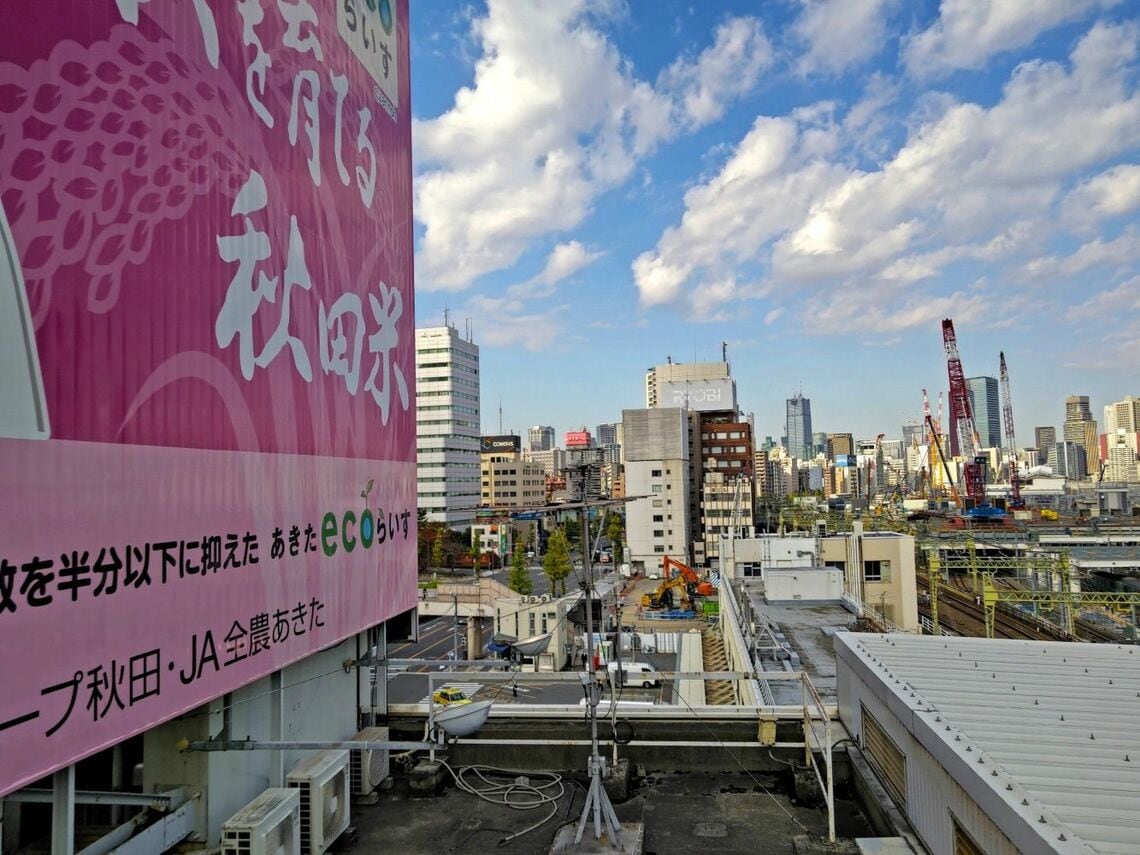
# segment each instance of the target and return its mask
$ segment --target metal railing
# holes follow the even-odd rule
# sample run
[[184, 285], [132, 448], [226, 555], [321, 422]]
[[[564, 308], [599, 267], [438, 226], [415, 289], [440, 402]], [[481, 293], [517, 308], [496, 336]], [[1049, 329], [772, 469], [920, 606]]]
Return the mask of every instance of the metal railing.
[[[802, 673], [803, 697], [803, 717], [805, 761], [814, 772], [824, 797], [828, 813], [828, 831], [830, 843], [836, 843], [835, 822], [831, 716], [827, 708], [807, 674]], [[815, 755], [816, 748], [822, 752], [824, 760], [824, 768], [822, 772]], [[822, 733], [820, 733], [819, 722], [822, 722]]]

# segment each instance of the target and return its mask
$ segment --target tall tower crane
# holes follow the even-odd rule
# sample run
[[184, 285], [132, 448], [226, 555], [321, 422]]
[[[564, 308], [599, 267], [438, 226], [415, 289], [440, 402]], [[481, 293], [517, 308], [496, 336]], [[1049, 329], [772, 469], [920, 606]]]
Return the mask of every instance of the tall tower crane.
[[974, 420], [963, 369], [957, 345], [952, 319], [943, 319], [942, 326], [944, 349], [946, 354], [951, 400], [951, 417], [957, 423], [951, 426], [956, 432], [960, 451], [966, 459], [964, 470], [964, 484], [967, 496], [975, 505], [984, 503], [984, 458], [979, 458], [980, 440]]
[[1017, 456], [1012, 404], [1008, 372], [1004, 352], [999, 352], [1000, 370], [1000, 388], [1002, 400], [1005, 437], [1008, 458], [1009, 480], [1011, 488], [1011, 507], [1016, 510], [1024, 507], [1020, 492], [1020, 477]]

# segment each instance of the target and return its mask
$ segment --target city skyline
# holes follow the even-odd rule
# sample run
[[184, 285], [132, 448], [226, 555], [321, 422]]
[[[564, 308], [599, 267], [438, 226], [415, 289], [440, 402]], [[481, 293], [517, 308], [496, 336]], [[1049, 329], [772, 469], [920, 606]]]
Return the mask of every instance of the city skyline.
[[966, 376], [998, 376], [998, 352], [1007, 354], [1019, 445], [1029, 445], [1034, 425], [1062, 425], [1066, 395], [1089, 395], [1094, 410], [1139, 390], [1134, 356], [1140, 349], [1140, 101], [1136, 83], [1140, 26], [1128, 4], [1055, 2], [968, 17], [954, 4], [865, 3], [845, 9], [840, 27], [835, 4], [659, 3], [650, 16], [637, 4], [567, 2], [540, 5], [492, 0], [463, 6], [422, 1], [412, 11], [417, 326], [470, 318], [483, 355], [485, 400], [502, 402], [505, 427], [552, 423], [560, 430], [614, 420], [622, 408], [639, 405], [645, 368], [667, 362], [718, 361], [726, 344], [743, 410], [754, 413], [757, 435], [780, 436], [786, 397], [801, 387], [820, 426], [873, 436], [921, 415], [921, 392], [948, 388], [938, 322], [953, 318]]

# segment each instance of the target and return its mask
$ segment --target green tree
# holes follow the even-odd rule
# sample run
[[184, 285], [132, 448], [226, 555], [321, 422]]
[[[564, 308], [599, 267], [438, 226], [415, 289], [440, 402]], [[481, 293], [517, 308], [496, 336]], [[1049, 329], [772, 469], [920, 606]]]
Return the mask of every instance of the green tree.
[[568, 519], [562, 524], [563, 531], [568, 544], [579, 542], [581, 527], [579, 522], [576, 516]]
[[533, 581], [529, 572], [525, 556], [524, 547], [521, 542], [516, 547], [513, 554], [507, 584], [510, 589], [524, 596], [533, 594]]
[[558, 528], [551, 535], [548, 542], [547, 551], [543, 559], [543, 571], [550, 580], [552, 592], [565, 594], [565, 579], [570, 574], [572, 567], [566, 535], [562, 528]]
[[436, 568], [442, 567], [444, 560], [443, 544], [444, 538], [444, 532], [441, 525], [434, 533], [434, 537], [432, 541], [430, 557], [431, 565]]
[[613, 554], [613, 559], [615, 563], [620, 563], [622, 559], [622, 549], [624, 537], [624, 518], [619, 514], [614, 513], [609, 516], [606, 529], [606, 535], [609, 539], [611, 543]]

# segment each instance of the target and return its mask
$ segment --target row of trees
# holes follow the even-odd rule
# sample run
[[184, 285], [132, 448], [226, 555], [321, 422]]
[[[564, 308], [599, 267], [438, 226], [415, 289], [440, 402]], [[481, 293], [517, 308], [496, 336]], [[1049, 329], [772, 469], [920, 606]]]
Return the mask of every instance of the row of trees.
[[[453, 567], [459, 564], [466, 565], [468, 556], [477, 564], [480, 559], [470, 544], [470, 533], [456, 532], [439, 523], [427, 522], [425, 513], [420, 510], [418, 523], [418, 563], [420, 571], [426, 571], [430, 567]], [[551, 532], [542, 561], [543, 571], [550, 581], [551, 591], [559, 595], [566, 594], [566, 581], [573, 569], [572, 548], [579, 545], [580, 526], [576, 520], [570, 519]], [[521, 539], [516, 542], [511, 559], [511, 568], [508, 577], [508, 586], [519, 594], [526, 595], [533, 593], [533, 584], [528, 568], [526, 553], [532, 545], [529, 539], [525, 542]], [[609, 514], [605, 517], [604, 533], [611, 545], [615, 561], [620, 560], [624, 535], [624, 518], [618, 514]], [[601, 523], [595, 537], [603, 536]]]

